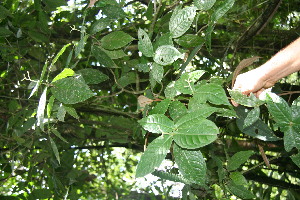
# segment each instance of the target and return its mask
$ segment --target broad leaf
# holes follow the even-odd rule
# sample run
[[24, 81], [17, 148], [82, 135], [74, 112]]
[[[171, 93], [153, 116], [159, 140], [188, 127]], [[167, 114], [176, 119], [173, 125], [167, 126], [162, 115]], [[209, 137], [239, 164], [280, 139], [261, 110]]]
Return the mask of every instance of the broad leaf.
[[153, 62], [152, 67], [150, 71], [150, 75], [149, 73], [150, 78], [154, 83], [151, 84], [152, 88], [154, 88], [156, 82], [161, 83], [161, 81], [163, 78], [164, 73], [164, 69], [163, 66], [156, 63], [154, 63]]
[[229, 190], [232, 194], [237, 196], [241, 198], [242, 199], [255, 199], [256, 197], [252, 192], [242, 185], [238, 185], [233, 182], [234, 181], [228, 181], [230, 182], [226, 185]]
[[170, 45], [165, 45], [158, 47], [155, 52], [154, 59], [155, 62], [161, 65], [166, 66], [164, 65], [169, 65], [171, 64], [179, 58], [183, 58], [184, 54], [180, 53], [176, 48]]
[[292, 161], [300, 168], [300, 153], [297, 154], [292, 156], [291, 157]]
[[203, 85], [197, 88], [196, 92], [195, 93], [194, 98], [196, 98], [200, 100], [200, 102], [203, 101], [205, 102], [207, 100], [212, 103], [218, 105], [231, 105], [228, 100], [225, 92], [222, 86], [212, 83], [204, 85]]
[[65, 117], [66, 113], [65, 107], [61, 104], [60, 105], [58, 108], [57, 115], [57, 119], [62, 122], [64, 122]]
[[236, 172], [231, 172], [230, 175], [231, 180], [237, 185], [247, 185], [247, 181], [245, 177], [243, 176], [241, 172], [234, 171]]
[[60, 164], [60, 158], [58, 150], [56, 145], [54, 141], [51, 137], [49, 137], [50, 143], [55, 156], [59, 164]]
[[171, 100], [169, 99], [164, 99], [164, 100], [158, 103], [149, 113], [149, 115], [156, 114], [165, 114], [165, 113], [168, 109], [169, 105], [171, 104]]
[[8, 37], [14, 33], [12, 32], [6, 28], [2, 27], [0, 27], [0, 37]]
[[112, 21], [111, 19], [106, 18], [102, 18], [98, 20], [93, 23], [90, 30], [90, 34], [95, 34], [105, 29], [109, 26]]
[[195, 118], [188, 121], [185, 121], [185, 123], [181, 123], [181, 119], [175, 124], [176, 128], [174, 132], [174, 137], [173, 135], [174, 140], [177, 144], [183, 148], [192, 149], [198, 148], [202, 147], [211, 143], [217, 139], [217, 135], [219, 131], [218, 127], [211, 121], [206, 119], [199, 118]]
[[103, 73], [100, 71], [96, 69], [89, 68], [85, 68], [85, 69], [80, 70], [76, 73], [83, 75], [82, 76], [86, 84], [98, 84], [107, 80], [108, 80], [108, 76]]
[[32, 190], [32, 191], [29, 196], [29, 199], [47, 199], [52, 198], [53, 195], [50, 189], [36, 189]]
[[218, 21], [218, 20], [226, 14], [233, 5], [235, 1], [236, 0], [225, 0], [225, 2], [220, 5], [215, 11], [212, 15], [211, 20], [214, 22]]
[[138, 47], [139, 51], [141, 51], [144, 56], [149, 57], [153, 57], [154, 53], [152, 44], [150, 39], [148, 35], [144, 30], [140, 28], [138, 31], [138, 39], [139, 39], [138, 43]]
[[201, 185], [205, 184], [206, 172], [206, 164], [202, 154], [201, 151], [197, 150], [189, 150], [183, 149], [176, 145], [174, 145], [173, 151], [175, 159], [176, 165], [177, 163], [180, 172], [183, 176], [184, 178], [188, 179], [191, 183], [195, 183]]
[[59, 58], [65, 51], [67, 47], [71, 45], [70, 43], [65, 45], [62, 47], [62, 48], [57, 54], [54, 58], [51, 63], [51, 67], [52, 66], [56, 63]]
[[99, 63], [105, 67], [113, 68], [117, 68], [117, 67], [113, 60], [102, 50], [101, 49], [101, 48], [95, 45], [92, 48], [92, 53], [95, 57]]
[[187, 113], [187, 109], [185, 105], [182, 103], [178, 101], [174, 101], [170, 104], [169, 111], [170, 117], [175, 121], [179, 119], [179, 118], [183, 116]]
[[176, 89], [175, 86], [175, 81], [173, 81], [169, 83], [166, 87], [164, 93], [165, 93], [165, 97], [168, 98], [172, 99], [176, 96], [180, 94]]
[[69, 142], [67, 141], [66, 140], [66, 139], [61, 136], [60, 131], [59, 133], [56, 129], [52, 128], [54, 129], [51, 129], [51, 132], [63, 141], [67, 143]]
[[127, 56], [122, 49], [117, 49], [119, 50], [108, 51], [110, 50], [102, 50], [112, 59], [119, 59], [124, 57]]
[[194, 0], [194, 3], [196, 7], [200, 10], [204, 10], [204, 11], [208, 10], [215, 4], [216, 0]]
[[254, 153], [255, 152], [248, 150], [250, 151], [241, 151], [234, 154], [228, 161], [227, 169], [230, 171], [233, 171], [237, 169], [251, 157]]
[[67, 78], [61, 79], [53, 83], [53, 88], [52, 86], [51, 90], [55, 98], [61, 102], [65, 104], [73, 104], [84, 101], [91, 97], [95, 95], [89, 88], [87, 84], [84, 82], [78, 79], [78, 78], [69, 77]]
[[256, 107], [262, 105], [264, 102], [255, 97], [252, 92], [249, 96], [247, 96], [241, 93], [241, 91], [237, 90], [232, 90], [228, 89], [228, 91], [232, 99], [237, 103], [241, 105], [243, 105], [249, 107]]
[[65, 68], [62, 72], [57, 75], [52, 81], [52, 83], [56, 82], [58, 80], [71, 76], [72, 76], [76, 73], [71, 69], [69, 68]]
[[260, 111], [259, 107], [256, 107], [249, 112], [248, 113], [246, 119], [245, 117], [243, 128], [246, 128], [254, 124], [259, 118]]
[[286, 151], [291, 151], [293, 147], [295, 147], [300, 150], [300, 127], [296, 125], [286, 127], [284, 133], [284, 147]]
[[64, 107], [67, 113], [69, 114], [76, 119], [79, 119], [79, 117], [76, 111], [73, 107], [64, 105]]
[[120, 48], [125, 46], [129, 43], [135, 39], [128, 34], [122, 31], [115, 31], [117, 32], [113, 32], [105, 36], [101, 39], [101, 46], [106, 49], [109, 50], [119, 49]]
[[170, 133], [172, 132], [174, 128], [174, 122], [164, 115], [160, 114], [153, 114], [155, 115], [150, 115], [147, 117], [140, 120], [139, 123], [142, 125], [144, 129], [153, 133]]
[[188, 7], [186, 7], [182, 9], [177, 11], [178, 12], [173, 12], [169, 25], [169, 29], [171, 34], [173, 38], [177, 38], [183, 35], [190, 27], [193, 21], [196, 14], [196, 7], [192, 6]]
[[203, 70], [197, 70], [190, 73], [186, 73], [182, 74], [180, 78], [176, 81], [175, 86], [176, 90], [180, 92], [180, 93], [187, 94], [191, 94], [195, 93], [195, 88], [194, 83], [206, 72]]
[[161, 165], [162, 162], [165, 158], [170, 148], [172, 141], [172, 137], [169, 135], [162, 135], [151, 142], [142, 156], [137, 166], [136, 173], [136, 177], [142, 177], [152, 172]]
[[156, 50], [159, 46], [168, 45], [174, 46], [172, 38], [170, 33], [166, 33], [164, 34], [156, 40], [153, 46], [154, 50]]
[[186, 34], [182, 36], [176, 39], [175, 38], [176, 43], [177, 43], [183, 47], [188, 48], [195, 47], [202, 43], [203, 42], [203, 38], [197, 35], [191, 34]]

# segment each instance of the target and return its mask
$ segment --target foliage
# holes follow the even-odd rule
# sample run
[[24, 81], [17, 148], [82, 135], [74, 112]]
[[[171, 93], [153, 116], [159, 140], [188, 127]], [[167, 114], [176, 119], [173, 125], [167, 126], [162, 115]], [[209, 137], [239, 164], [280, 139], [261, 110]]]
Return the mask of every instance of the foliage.
[[[229, 199], [232, 195], [242, 199], [261, 199], [284, 198], [297, 199], [299, 190], [300, 144], [300, 99], [293, 96], [280, 96], [283, 90], [296, 90], [290, 82], [278, 84], [273, 91], [265, 92], [263, 99], [257, 99], [254, 95], [244, 96], [240, 92], [228, 89], [234, 67], [243, 59], [255, 56], [264, 57], [260, 64], [297, 37], [296, 33], [299, 28], [298, 2], [283, 2], [276, 0], [268, 2], [226, 0], [222, 1], [200, 0], [171, 1], [167, 0], [139, 1], [112, 0], [90, 1], [66, 1], [35, 0], [29, 1], [3, 0], [0, 6], [0, 78], [0, 121], [1, 131], [0, 138], [1, 198], [12, 199], [117, 199], [170, 198], [170, 189], [161, 191], [160, 195], [137, 193], [134, 179], [152, 174], [162, 179], [183, 183], [182, 199]], [[165, 160], [171, 160], [173, 164], [166, 169], [159, 168]], [[234, 100], [241, 105], [235, 109], [228, 99]], [[144, 193], [150, 193], [152, 189], [144, 188]], [[143, 152], [138, 163], [139, 152]]]

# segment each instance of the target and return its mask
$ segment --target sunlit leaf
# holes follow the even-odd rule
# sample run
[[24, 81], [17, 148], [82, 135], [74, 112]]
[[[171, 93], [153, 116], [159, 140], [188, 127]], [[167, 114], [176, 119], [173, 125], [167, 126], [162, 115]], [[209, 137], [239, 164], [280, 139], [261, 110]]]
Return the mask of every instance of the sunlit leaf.
[[152, 44], [150, 39], [148, 35], [144, 30], [140, 28], [138, 31], [138, 39], [139, 39], [138, 43], [138, 47], [139, 51], [141, 51], [144, 56], [149, 57], [153, 57], [154, 53]]
[[174, 145], [173, 150], [174, 155], [176, 164], [177, 164], [180, 172], [182, 174], [184, 178], [188, 179], [191, 183], [195, 183], [201, 185], [205, 184], [206, 172], [206, 164], [202, 154], [200, 150], [189, 150], [183, 149], [176, 145]]
[[[164, 69], [163, 66], [156, 63], [154, 63], [153, 62], [152, 67], [150, 70], [150, 75], [149, 73], [150, 79], [154, 79], [152, 80], [159, 83], [161, 83], [161, 81], [163, 78], [164, 73]], [[151, 85], [153, 86], [151, 87], [154, 87], [155, 83]]]
[[149, 116], [139, 121], [140, 125], [142, 125], [144, 129], [153, 133], [170, 133], [172, 132], [174, 128], [174, 122], [164, 115], [160, 114], [152, 114], [154, 115], [149, 115]]
[[197, 89], [195, 93], [194, 97], [200, 99], [207, 100], [212, 103], [218, 105], [230, 105], [229, 100], [228, 102], [227, 96], [222, 86], [212, 83], [208, 84], [206, 84], [199, 87]]
[[175, 121], [179, 119], [179, 118], [183, 116], [187, 113], [187, 109], [185, 105], [179, 101], [174, 101], [170, 104], [169, 109], [169, 113], [171, 118]]
[[40, 98], [37, 110], [37, 125], [40, 126], [41, 129], [44, 130], [44, 113], [46, 105], [46, 99], [47, 91], [47, 87], [46, 87], [43, 92]]
[[247, 96], [241, 93], [241, 91], [237, 90], [232, 90], [228, 89], [228, 91], [232, 99], [237, 103], [241, 105], [243, 105], [249, 107], [256, 107], [262, 105], [264, 102], [255, 97], [252, 92], [249, 96]]
[[211, 20], [214, 22], [218, 21], [219, 19], [225, 15], [234, 4], [235, 0], [225, 0], [214, 12], [212, 15]]
[[65, 117], [66, 113], [65, 107], [61, 104], [58, 108], [57, 115], [57, 119], [62, 122], [64, 122]]
[[162, 162], [165, 158], [170, 148], [172, 141], [172, 137], [169, 135], [162, 135], [151, 142], [142, 156], [137, 166], [136, 173], [136, 177], [142, 177], [152, 172], [161, 165]]
[[155, 62], [161, 65], [166, 66], [164, 65], [169, 65], [171, 64], [179, 58], [183, 58], [184, 54], [180, 53], [175, 47], [168, 45], [165, 45], [158, 47], [155, 52], [154, 59]]
[[149, 113], [149, 115], [156, 114], [166, 114], [164, 113], [168, 110], [169, 104], [170, 106], [171, 101], [170, 99], [164, 99], [164, 100], [158, 103]]
[[58, 80], [71, 76], [72, 76], [76, 73], [71, 69], [69, 68], [65, 68], [62, 72], [57, 75], [52, 81], [52, 83], [56, 82]]
[[55, 98], [54, 96], [51, 96], [47, 105], [47, 115], [49, 119], [51, 116], [51, 114], [54, 102]]
[[194, 0], [194, 3], [196, 7], [200, 10], [208, 10], [215, 4], [216, 0]]
[[104, 36], [101, 40], [101, 46], [106, 49], [109, 50], [119, 49], [120, 48], [125, 46], [129, 43], [135, 39], [128, 34], [122, 31], [116, 31]]
[[176, 81], [175, 86], [176, 90], [180, 92], [180, 93], [187, 94], [191, 94], [195, 93], [195, 88], [194, 83], [206, 72], [203, 70], [197, 70], [190, 73], [186, 73], [182, 74], [180, 78]]
[[90, 30], [90, 34], [95, 34], [107, 28], [109, 28], [107, 27], [111, 24], [112, 20], [107, 18], [103, 18], [96, 20], [92, 25]]
[[253, 109], [249, 112], [248, 112], [247, 116], [244, 121], [244, 125], [243, 128], [246, 128], [252, 125], [259, 119], [260, 110], [259, 107], [256, 107]]
[[54, 58], [51, 63], [51, 66], [55, 64], [59, 58], [65, 51], [67, 47], [71, 45], [70, 43], [65, 45], [62, 47], [62, 48], [57, 54]]

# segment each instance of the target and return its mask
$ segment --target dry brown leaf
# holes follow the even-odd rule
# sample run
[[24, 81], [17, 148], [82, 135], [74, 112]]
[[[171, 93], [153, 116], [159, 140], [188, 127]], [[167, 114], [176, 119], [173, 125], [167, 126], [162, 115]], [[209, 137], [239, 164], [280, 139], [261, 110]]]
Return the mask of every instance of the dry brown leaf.
[[99, 0], [90, 0], [90, 2], [88, 6], [88, 8], [91, 7], [95, 6], [93, 5]]
[[154, 100], [150, 99], [143, 95], [140, 95], [138, 98], [138, 103], [141, 108], [143, 108], [147, 105], [151, 104], [153, 101]]
[[232, 81], [232, 85], [231, 85], [233, 89], [233, 87], [237, 76], [238, 76], [242, 69], [243, 69], [251, 65], [255, 62], [258, 61], [259, 58], [262, 58], [258, 56], [255, 56], [250, 58], [244, 59], [242, 60], [236, 68], [233, 74]]

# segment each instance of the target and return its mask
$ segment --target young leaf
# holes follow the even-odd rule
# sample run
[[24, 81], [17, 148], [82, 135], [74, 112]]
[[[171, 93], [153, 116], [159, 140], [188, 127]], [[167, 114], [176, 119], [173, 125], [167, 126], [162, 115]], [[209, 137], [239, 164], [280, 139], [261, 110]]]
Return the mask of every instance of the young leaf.
[[87, 69], [83, 69], [76, 72], [79, 74], [81, 74], [86, 84], [98, 84], [107, 80], [108, 80], [108, 76], [103, 73], [100, 71], [96, 69], [89, 68], [85, 68]]
[[189, 180], [190, 182], [202, 185], [205, 183], [206, 171], [206, 164], [202, 154], [201, 151], [197, 150], [189, 150], [183, 149], [176, 145], [174, 145], [173, 151], [175, 159], [176, 165], [177, 163], [180, 172], [183, 176], [185, 178]]
[[228, 161], [227, 169], [230, 171], [233, 171], [237, 169], [251, 157], [254, 153], [254, 152], [250, 150], [248, 151], [241, 151], [234, 154]]
[[94, 96], [94, 94], [85, 83], [77, 78], [69, 77], [67, 78], [61, 79], [53, 83], [53, 88], [52, 86], [51, 91], [55, 98], [61, 102], [65, 104], [73, 104], [84, 101], [93, 96]]
[[149, 113], [149, 115], [156, 114], [166, 114], [164, 113], [168, 110], [169, 104], [170, 106], [171, 101], [170, 99], [164, 99], [164, 100], [158, 103]]
[[148, 35], [144, 30], [140, 28], [138, 31], [138, 39], [139, 39], [138, 43], [138, 47], [139, 51], [141, 51], [144, 56], [149, 57], [153, 57], [154, 53], [152, 44], [150, 39]]
[[[193, 119], [184, 123], [179, 122], [174, 125], [178, 128], [175, 129], [173, 138], [176, 143], [183, 148], [192, 149], [198, 148], [202, 147], [211, 143], [217, 139], [217, 134], [219, 133], [219, 129], [218, 128], [213, 122], [206, 119], [199, 118], [195, 118]], [[179, 123], [180, 125], [176, 124]]]
[[40, 126], [41, 129], [44, 130], [44, 113], [46, 105], [46, 101], [47, 87], [46, 87], [43, 92], [40, 98], [37, 110], [37, 125]]
[[77, 56], [82, 52], [80, 51], [84, 50], [85, 45], [89, 36], [90, 35], [85, 35], [85, 32], [82, 32], [81, 34], [81, 38], [77, 45], [76, 44], [75, 51], [75, 57], [79, 57]]
[[221, 6], [220, 4], [220, 8], [219, 6], [212, 15], [211, 20], [212, 22], [216, 22], [222, 17], [226, 14], [233, 5], [235, 1], [236, 0], [225, 0], [225, 1]]
[[171, 19], [169, 23], [169, 29], [171, 34], [173, 38], [177, 38], [183, 35], [190, 27], [193, 21], [196, 14], [196, 7], [192, 6], [188, 7], [186, 7], [176, 12], [174, 11], [172, 15]]
[[52, 83], [56, 82], [58, 80], [71, 76], [73, 76], [75, 73], [72, 69], [68, 68], [64, 68], [64, 70], [55, 77], [52, 81]]
[[182, 46], [183, 47], [188, 48], [195, 47], [202, 43], [203, 42], [203, 38], [197, 35], [191, 34], [186, 34], [182, 36], [176, 39], [175, 38], [175, 42]]
[[170, 148], [172, 141], [172, 137], [169, 135], [162, 135], [151, 142], [142, 156], [137, 166], [136, 173], [136, 177], [142, 177], [152, 172], [161, 165], [162, 162], [165, 158]]
[[54, 96], [51, 96], [47, 105], [47, 115], [49, 119], [51, 116], [51, 114], [54, 102], [55, 98]]
[[54, 141], [51, 137], [49, 137], [50, 143], [55, 156], [59, 164], [60, 164], [60, 158], [58, 150], [56, 145]]
[[182, 74], [180, 78], [175, 82], [175, 86], [176, 90], [180, 92], [180, 93], [187, 94], [192, 94], [195, 92], [195, 88], [194, 83], [206, 72], [203, 70], [197, 70], [190, 73], [186, 73]]
[[244, 129], [254, 124], [259, 118], [260, 111], [259, 107], [254, 107], [254, 109], [253, 109], [248, 113], [246, 118], [245, 118], [243, 127]]
[[174, 127], [174, 123], [169, 118], [164, 115], [160, 114], [153, 114], [155, 115], [150, 115], [147, 117], [140, 120], [139, 121], [140, 125], [142, 125], [144, 129], [153, 133], [170, 133], [173, 131]]
[[65, 107], [61, 104], [58, 109], [57, 115], [57, 119], [60, 121], [64, 122], [64, 120], [66, 113]]
[[62, 48], [55, 57], [52, 61], [51, 66], [52, 66], [56, 63], [59, 58], [65, 51], [67, 47], [71, 45], [70, 43], [65, 45], [62, 47]]
[[154, 61], [159, 64], [165, 66], [165, 65], [169, 65], [171, 64], [179, 58], [183, 58], [184, 54], [180, 53], [176, 48], [170, 45], [165, 45], [158, 47], [155, 52], [154, 57]]
[[215, 4], [216, 0], [194, 0], [194, 3], [196, 7], [200, 10], [204, 10], [204, 11], [208, 10]]
[[117, 67], [113, 60], [102, 50], [101, 49], [101, 48], [95, 45], [92, 48], [92, 53], [95, 57], [99, 63], [105, 67], [113, 68], [117, 68]]
[[135, 39], [128, 34], [122, 31], [116, 31], [104, 36], [101, 40], [101, 45], [104, 49], [111, 50], [118, 49], [125, 46], [129, 43]]
[[249, 96], [247, 96], [241, 93], [241, 91], [237, 90], [232, 90], [228, 89], [228, 91], [232, 99], [237, 103], [241, 105], [243, 105], [249, 107], [257, 107], [265, 103], [264, 102], [255, 97], [252, 92]]
[[[160, 83], [161, 83], [162, 77], [163, 79], [164, 70], [163, 66], [156, 63], [154, 63], [153, 62], [152, 67], [150, 71], [150, 74], [149, 75], [152, 80], [153, 78], [153, 81]], [[152, 89], [155, 85], [156, 84], [152, 84]]]

